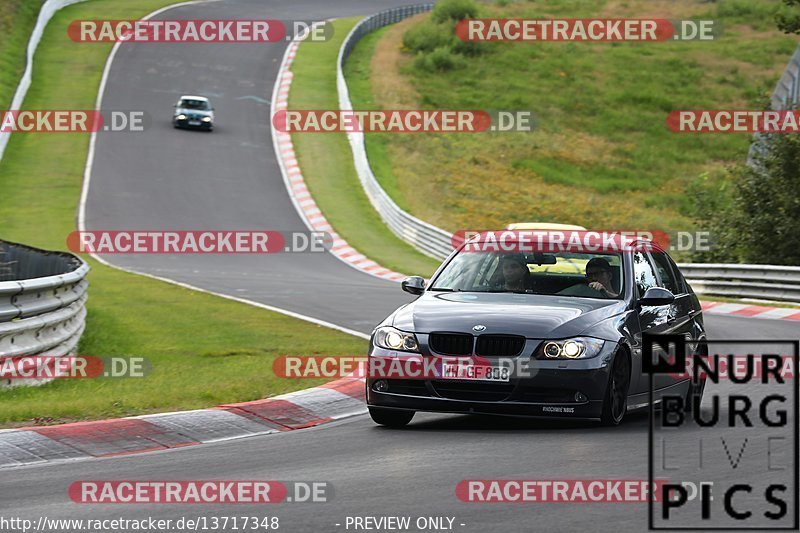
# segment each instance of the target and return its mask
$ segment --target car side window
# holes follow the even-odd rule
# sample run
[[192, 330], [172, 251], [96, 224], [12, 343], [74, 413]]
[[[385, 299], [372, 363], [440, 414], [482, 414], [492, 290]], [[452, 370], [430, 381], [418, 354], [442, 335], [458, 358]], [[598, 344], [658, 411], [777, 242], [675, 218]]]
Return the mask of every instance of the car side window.
[[652, 257], [659, 274], [662, 284], [662, 286], [674, 294], [677, 295], [685, 293], [680, 284], [673, 270], [672, 263], [665, 252], [658, 250], [653, 250]]
[[639, 298], [643, 296], [647, 289], [654, 286], [657, 286], [657, 279], [653, 267], [645, 253], [641, 251], [636, 251], [633, 256], [634, 278], [638, 291]]

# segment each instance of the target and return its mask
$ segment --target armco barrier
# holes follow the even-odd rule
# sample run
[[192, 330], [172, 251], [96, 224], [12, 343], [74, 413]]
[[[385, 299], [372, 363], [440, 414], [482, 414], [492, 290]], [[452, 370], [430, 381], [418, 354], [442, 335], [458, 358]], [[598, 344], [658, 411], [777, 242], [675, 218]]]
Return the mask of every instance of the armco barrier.
[[[88, 282], [84, 279], [90, 268], [82, 259], [67, 253], [45, 251], [18, 244], [0, 241], [0, 363], [7, 358], [18, 358], [39, 355], [58, 357], [73, 355], [85, 326], [87, 290]], [[2, 379], [0, 383], [0, 389], [15, 385], [29, 385], [42, 383], [47, 380], [14, 380]]]
[[771, 98], [771, 107], [776, 110], [785, 109], [791, 109], [795, 107], [797, 103], [800, 90], [800, 46], [798, 46], [788, 64], [783, 74], [778, 82]]
[[679, 266], [684, 275], [697, 293], [711, 295], [736, 298], [748, 298], [777, 301], [800, 302], [800, 267], [763, 265], [703, 264], [680, 264]]
[[[770, 108], [774, 110], [788, 110], [796, 108], [800, 91], [800, 46], [798, 46], [786, 67], [784, 72], [776, 85], [770, 101]], [[753, 137], [753, 141], [750, 147], [747, 160], [749, 165], [754, 165], [754, 156], [758, 153], [764, 153], [763, 136], [757, 132]]]
[[[789, 267], [760, 265], [691, 264], [681, 264], [680, 267], [697, 293], [736, 298], [749, 298], [780, 301], [800, 302], [800, 267]], [[440, 260], [448, 256], [452, 250], [450, 233], [417, 218], [401, 209], [381, 187], [369, 164], [362, 132], [349, 132], [348, 137], [352, 148], [355, 168], [366, 193], [373, 206], [393, 233], [422, 252]], [[352, 29], [342, 44], [337, 63], [337, 84], [340, 110], [353, 110], [343, 70], [344, 63], [359, 40], [371, 31], [432, 9], [432, 3], [392, 9], [365, 18]], [[800, 89], [800, 46], [792, 58], [773, 95], [772, 104], [775, 108], [795, 107]]]
[[[397, 205], [382, 188], [373, 173], [367, 158], [363, 132], [349, 132], [348, 136], [353, 152], [355, 167], [359, 178], [370, 201], [383, 220], [393, 233], [425, 254], [440, 260], [444, 259], [452, 251], [451, 238], [449, 233], [415, 217], [401, 209]], [[354, 27], [345, 39], [340, 50], [337, 67], [337, 84], [340, 110], [353, 110], [343, 72], [343, 65], [356, 43], [364, 36], [370, 32], [387, 25], [392, 24], [419, 13], [430, 11], [434, 4], [425, 4], [391, 9], [365, 18]]]
[[[17, 87], [9, 109], [14, 110], [20, 109], [24, 102], [25, 97], [32, 81], [33, 61], [34, 55], [43, 34], [46, 26], [56, 12], [63, 8], [73, 4], [85, 1], [86, 0], [47, 0], [41, 7], [36, 24], [31, 34], [26, 53], [26, 67], [20, 82]], [[0, 161], [2, 158], [11, 134], [10, 130], [5, 132], [0, 132]]]

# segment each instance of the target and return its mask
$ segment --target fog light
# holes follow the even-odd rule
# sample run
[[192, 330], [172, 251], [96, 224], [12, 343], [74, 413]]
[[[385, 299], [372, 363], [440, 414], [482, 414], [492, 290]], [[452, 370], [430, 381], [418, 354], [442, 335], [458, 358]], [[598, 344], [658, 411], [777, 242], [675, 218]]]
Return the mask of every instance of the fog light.
[[587, 397], [582, 393], [581, 392], [577, 392], [574, 398], [575, 402], [579, 402], [580, 403], [587, 401]]
[[388, 383], [386, 380], [380, 380], [376, 381], [373, 387], [376, 391], [380, 392], [384, 392], [388, 391], [389, 388]]

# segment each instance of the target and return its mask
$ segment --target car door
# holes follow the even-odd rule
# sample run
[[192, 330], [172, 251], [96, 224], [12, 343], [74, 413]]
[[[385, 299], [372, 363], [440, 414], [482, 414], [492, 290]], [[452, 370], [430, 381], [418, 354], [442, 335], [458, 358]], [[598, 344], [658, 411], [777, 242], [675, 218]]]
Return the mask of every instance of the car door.
[[[676, 318], [679, 314], [674, 303], [670, 305], [650, 306], [639, 306], [640, 334], [667, 334], [676, 333], [679, 322]], [[633, 264], [635, 287], [638, 299], [651, 287], [661, 287], [669, 289], [659, 275], [656, 263], [646, 247], [639, 247], [633, 254]], [[676, 377], [665, 374], [655, 374], [654, 379], [654, 389], [661, 389], [677, 382]], [[642, 391], [649, 388], [649, 375], [643, 372], [640, 377], [640, 387]]]
[[661, 286], [671, 291], [675, 296], [675, 300], [670, 307], [668, 322], [670, 333], [681, 335], [686, 339], [686, 352], [689, 357], [695, 350], [697, 346], [698, 329], [695, 323], [695, 318], [698, 311], [695, 300], [689, 290], [685, 281], [678, 271], [677, 267], [674, 262], [665, 251], [655, 248], [651, 252]]

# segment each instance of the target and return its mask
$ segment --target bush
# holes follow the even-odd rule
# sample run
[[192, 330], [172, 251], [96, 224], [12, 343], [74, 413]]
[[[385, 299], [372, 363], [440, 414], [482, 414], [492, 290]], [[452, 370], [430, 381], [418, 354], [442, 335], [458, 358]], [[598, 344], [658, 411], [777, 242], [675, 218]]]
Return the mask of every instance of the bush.
[[419, 68], [431, 72], [443, 72], [463, 67], [464, 63], [463, 58], [456, 54], [447, 46], [437, 48], [428, 54], [420, 55], [414, 63]]
[[448, 25], [435, 23], [430, 20], [427, 20], [406, 31], [403, 36], [403, 46], [407, 49], [416, 53], [422, 52], [424, 53], [431, 52], [437, 48], [450, 45], [453, 41], [454, 37], [452, 28]]
[[475, 18], [478, 14], [478, 7], [474, 0], [442, 0], [434, 6], [432, 13], [432, 17], [434, 21], [440, 23], [454, 21], [459, 21], [466, 18]]
[[797, 230], [796, 221], [800, 219], [800, 198], [797, 193], [800, 188], [800, 134], [771, 134], [764, 137], [764, 152], [754, 157], [754, 165], [740, 164], [730, 170], [730, 188], [708, 187], [696, 195], [706, 228], [710, 230], [715, 241], [714, 251], [699, 260], [726, 261], [731, 259], [745, 263], [795, 265], [800, 264], [800, 234]]
[[403, 48], [419, 55], [414, 64], [422, 70], [431, 71], [446, 71], [463, 66], [465, 62], [461, 56], [476, 56], [484, 52], [484, 43], [463, 41], [455, 35], [455, 22], [464, 18], [478, 16], [478, 8], [474, 0], [443, 0], [434, 7], [431, 17], [407, 30], [403, 36]]
[[456, 37], [455, 37], [452, 43], [452, 52], [466, 56], [478, 56], [486, 51], [485, 43], [474, 41], [464, 41]]

